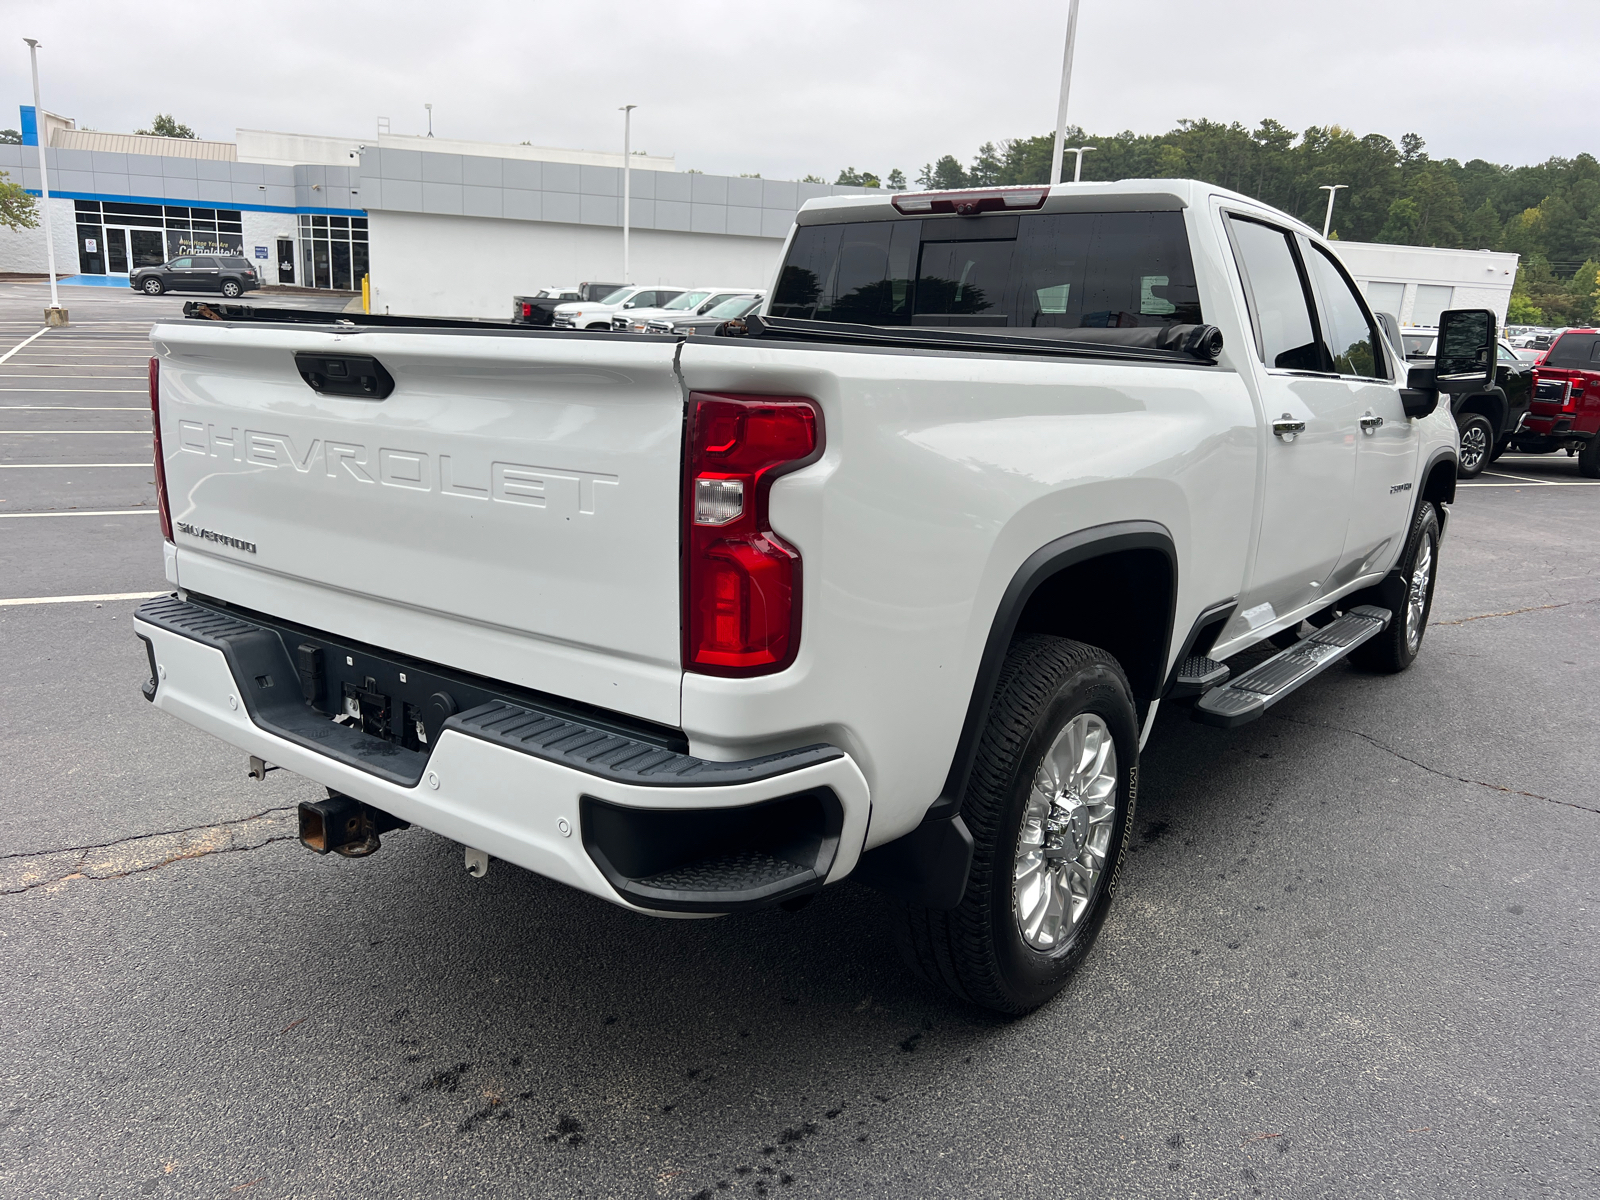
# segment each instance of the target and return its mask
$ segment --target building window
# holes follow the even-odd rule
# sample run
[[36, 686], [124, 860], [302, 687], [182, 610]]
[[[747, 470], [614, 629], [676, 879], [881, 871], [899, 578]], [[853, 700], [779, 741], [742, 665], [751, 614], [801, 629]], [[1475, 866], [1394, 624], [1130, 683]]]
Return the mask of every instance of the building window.
[[358, 290], [369, 268], [367, 218], [306, 214], [299, 217], [304, 284], [316, 288], [349, 291]]
[[169, 258], [194, 254], [243, 254], [242, 215], [239, 210], [177, 207], [167, 206], [163, 211]]

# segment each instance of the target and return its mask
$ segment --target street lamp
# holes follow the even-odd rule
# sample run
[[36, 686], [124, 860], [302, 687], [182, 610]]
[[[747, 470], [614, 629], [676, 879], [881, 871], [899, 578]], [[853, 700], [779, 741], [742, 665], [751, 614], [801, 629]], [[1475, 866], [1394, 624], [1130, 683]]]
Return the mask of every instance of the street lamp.
[[[1061, 183], [1067, 111], [1079, 5], [1079, 0], [1070, 0], [1058, 108], [1058, 117], [1054, 143], [1050, 181], [1052, 185]], [[1081, 153], [1078, 160], [1081, 166]]]
[[30, 49], [35, 117], [35, 125], [47, 246], [47, 258], [50, 281], [51, 306], [46, 315], [46, 323], [52, 325], [67, 325], [67, 312], [60, 307], [59, 300], [48, 181], [43, 117], [37, 60], [37, 49], [40, 43], [35, 39], [23, 38]]
[[1086, 146], [1065, 148], [1065, 152], [1073, 152], [1076, 156], [1073, 183], [1081, 182], [1082, 155], [1098, 147], [1090, 145]]
[[619, 111], [623, 111], [625, 115], [622, 222], [623, 240], [623, 269], [621, 282], [625, 285], [631, 283], [629, 237], [630, 231], [631, 167], [631, 113], [638, 105], [629, 104], [620, 107]]
[[432, 105], [430, 101], [424, 105], [427, 115], [427, 123], [428, 127], [427, 136], [433, 138], [432, 121]]
[[1318, 190], [1324, 190], [1329, 193], [1322, 236], [1327, 239], [1331, 226], [1331, 218], [1337, 190], [1347, 189], [1348, 185], [1321, 185]]

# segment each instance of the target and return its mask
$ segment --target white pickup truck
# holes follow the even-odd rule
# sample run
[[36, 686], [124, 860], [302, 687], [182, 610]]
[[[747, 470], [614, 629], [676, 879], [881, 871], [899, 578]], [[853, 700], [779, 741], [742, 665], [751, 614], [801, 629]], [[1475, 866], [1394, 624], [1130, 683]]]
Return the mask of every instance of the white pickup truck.
[[247, 753], [327, 786], [329, 800], [301, 806], [301, 840], [320, 852], [370, 854], [384, 831], [412, 822], [461, 843], [475, 875], [496, 857], [640, 912], [684, 916], [803, 904], [826, 885], [854, 876], [903, 900], [902, 942], [914, 966], [974, 1003], [1015, 1014], [1048, 1000], [1087, 951], [1107, 910], [1133, 823], [1139, 753], [1161, 704], [1224, 727], [1249, 720], [1346, 655], [1380, 673], [1407, 668], [1424, 635], [1457, 455], [1456, 429], [1437, 392], [1481, 387], [1493, 363], [1494, 319], [1478, 309], [1445, 313], [1438, 369], [1411, 373], [1324, 242], [1307, 226], [1247, 198], [1194, 181], [1149, 180], [810, 201], [800, 212], [766, 311], [706, 338], [630, 337], [192, 302], [187, 320], [155, 325], [150, 379], [170, 597], [143, 604], [134, 627], [149, 650], [152, 703]]

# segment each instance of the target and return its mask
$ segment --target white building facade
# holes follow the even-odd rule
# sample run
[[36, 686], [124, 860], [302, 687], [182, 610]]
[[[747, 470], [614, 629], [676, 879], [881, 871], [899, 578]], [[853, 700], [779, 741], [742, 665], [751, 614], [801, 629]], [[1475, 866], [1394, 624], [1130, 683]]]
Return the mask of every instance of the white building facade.
[[1440, 312], [1454, 308], [1487, 308], [1495, 313], [1498, 325], [1504, 326], [1520, 256], [1513, 253], [1336, 241], [1332, 243], [1374, 310], [1392, 313], [1403, 326], [1436, 326]]

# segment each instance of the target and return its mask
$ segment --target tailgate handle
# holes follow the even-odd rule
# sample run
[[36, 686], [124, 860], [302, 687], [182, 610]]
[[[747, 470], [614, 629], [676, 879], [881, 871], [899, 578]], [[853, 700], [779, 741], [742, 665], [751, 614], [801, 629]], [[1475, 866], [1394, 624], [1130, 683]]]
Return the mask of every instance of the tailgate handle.
[[361, 355], [331, 355], [297, 352], [295, 358], [297, 369], [308, 386], [321, 395], [378, 400], [387, 398], [394, 391], [394, 379], [374, 357]]

